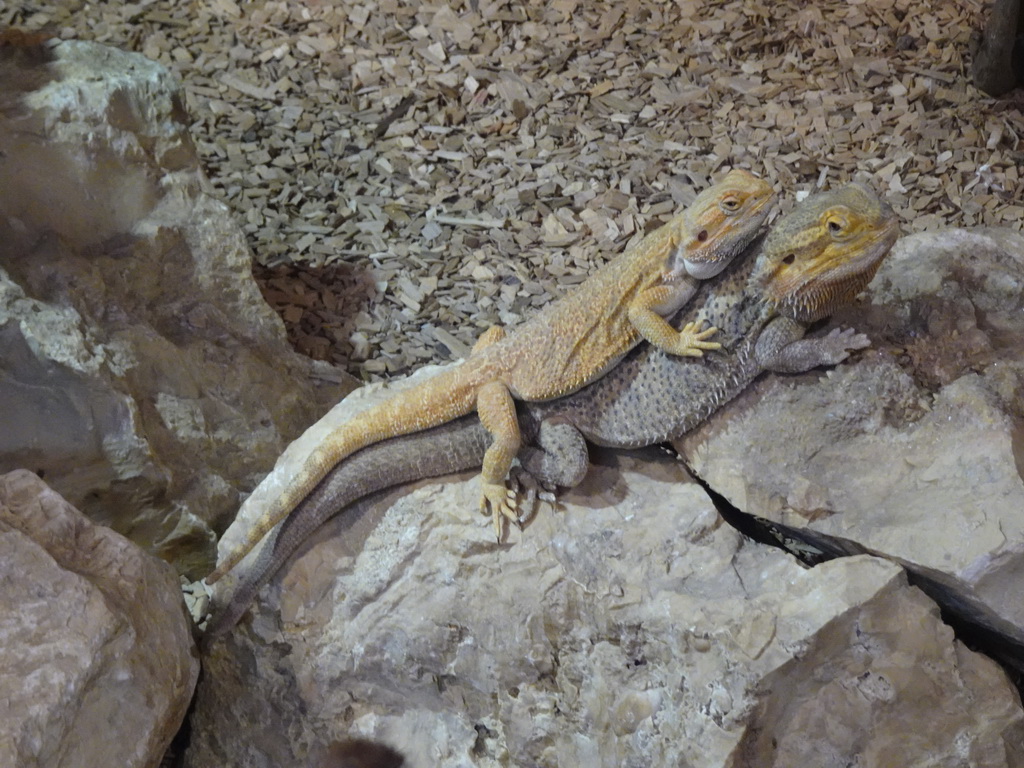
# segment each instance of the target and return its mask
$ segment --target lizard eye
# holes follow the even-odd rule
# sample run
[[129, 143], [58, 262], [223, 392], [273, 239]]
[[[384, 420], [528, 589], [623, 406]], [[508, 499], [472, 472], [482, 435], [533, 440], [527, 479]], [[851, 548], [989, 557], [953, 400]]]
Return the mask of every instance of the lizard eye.
[[829, 233], [832, 237], [837, 237], [843, 234], [845, 230], [845, 222], [838, 218], [832, 217], [825, 222]]
[[721, 205], [727, 212], [734, 212], [740, 209], [740, 202], [738, 198], [734, 197], [728, 197], [722, 200]]

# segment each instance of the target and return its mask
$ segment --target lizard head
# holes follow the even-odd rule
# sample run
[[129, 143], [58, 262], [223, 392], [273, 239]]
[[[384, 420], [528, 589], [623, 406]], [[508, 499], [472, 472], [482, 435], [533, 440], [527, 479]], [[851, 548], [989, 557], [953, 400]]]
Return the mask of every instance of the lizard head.
[[697, 279], [708, 279], [718, 274], [753, 240], [768, 214], [776, 198], [770, 184], [748, 172], [736, 169], [729, 172], [722, 180], [700, 193], [689, 207], [676, 218], [670, 225], [679, 227], [678, 242], [669, 256], [663, 276], [664, 281], [674, 280], [686, 273]]
[[830, 314], [838, 307], [851, 302], [869, 283], [899, 235], [899, 222], [891, 207], [865, 186], [855, 183], [809, 197], [777, 222], [765, 240], [754, 274], [761, 283], [762, 294], [780, 313], [803, 322], [812, 322]]

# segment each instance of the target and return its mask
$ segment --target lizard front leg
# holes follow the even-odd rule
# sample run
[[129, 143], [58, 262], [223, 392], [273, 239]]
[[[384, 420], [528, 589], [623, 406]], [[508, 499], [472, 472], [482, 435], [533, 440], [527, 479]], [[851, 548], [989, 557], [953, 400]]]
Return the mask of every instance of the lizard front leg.
[[721, 348], [720, 343], [707, 341], [718, 329], [713, 327], [700, 331], [701, 324], [697, 322], [689, 323], [677, 332], [664, 318], [673, 314], [691, 298], [697, 287], [691, 279], [653, 286], [646, 289], [635, 298], [628, 309], [628, 318], [643, 338], [655, 346], [672, 355], [702, 357], [704, 350], [713, 350]]
[[771, 321], [759, 336], [755, 348], [755, 356], [765, 369], [781, 373], [800, 373], [821, 366], [838, 364], [847, 358], [852, 350], [861, 349], [870, 345], [870, 340], [866, 335], [857, 333], [852, 329], [834, 329], [824, 337], [804, 339], [805, 325], [786, 317], [778, 317]]
[[500, 341], [505, 338], [506, 332], [502, 326], [491, 326], [481, 334], [474, 344], [471, 350], [471, 355], [475, 354], [489, 346]]
[[493, 436], [493, 442], [485, 453], [482, 464], [481, 477], [482, 492], [481, 511], [490, 510], [493, 517], [496, 535], [500, 542], [502, 530], [502, 516], [518, 524], [518, 518], [516, 494], [506, 486], [505, 481], [521, 443], [520, 434], [514, 400], [505, 384], [499, 381], [493, 381], [479, 387], [477, 398], [477, 409], [482, 425]]

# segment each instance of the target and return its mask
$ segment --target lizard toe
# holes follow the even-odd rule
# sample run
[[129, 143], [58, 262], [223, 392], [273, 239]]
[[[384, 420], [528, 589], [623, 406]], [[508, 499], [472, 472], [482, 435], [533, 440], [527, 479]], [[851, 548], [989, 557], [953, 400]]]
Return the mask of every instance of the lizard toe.
[[503, 530], [502, 520], [507, 519], [513, 523], [520, 524], [517, 509], [517, 495], [515, 491], [507, 488], [502, 484], [494, 483], [484, 483], [482, 490], [481, 510], [485, 512], [489, 510], [492, 515], [497, 539], [500, 543]]
[[[702, 342], [709, 338], [718, 332], [718, 328], [714, 326], [711, 326], [704, 330], [694, 333], [695, 339]], [[690, 332], [696, 331], [696, 326], [695, 328]]]
[[720, 343], [706, 340], [718, 332], [718, 328], [713, 326], [700, 331], [701, 323], [697, 322], [692, 322], [685, 325], [679, 332], [676, 340], [674, 354], [681, 356], [703, 357], [703, 350], [714, 350], [722, 348]]

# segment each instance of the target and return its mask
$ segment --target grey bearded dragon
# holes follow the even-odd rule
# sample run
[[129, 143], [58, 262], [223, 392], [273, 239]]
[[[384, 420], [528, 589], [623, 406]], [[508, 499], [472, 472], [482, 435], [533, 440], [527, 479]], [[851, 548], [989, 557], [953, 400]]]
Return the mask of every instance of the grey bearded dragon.
[[[849, 330], [804, 340], [806, 327], [850, 302], [867, 286], [900, 232], [893, 210], [865, 186], [853, 184], [808, 198], [775, 224], [767, 237], [751, 246], [717, 280], [706, 283], [675, 323], [705, 323], [719, 328], [716, 339], [723, 347], [701, 359], [673, 356], [646, 344], [634, 350], [602, 378], [572, 394], [551, 401], [519, 403], [517, 413], [524, 442], [533, 442], [519, 453], [525, 471], [544, 484], [571, 487], [580, 481], [587, 468], [586, 440], [608, 447], [628, 448], [655, 444], [678, 436], [701, 423], [765, 371], [794, 373], [841, 362], [851, 350], [866, 347], [870, 340]], [[452, 473], [479, 466], [492, 438], [476, 416], [469, 415], [440, 426], [376, 443], [344, 459], [299, 503], [267, 541], [222, 608], [216, 605], [206, 634], [209, 641], [233, 627], [255, 595], [305, 539], [326, 520], [364, 496], [401, 483]]]

